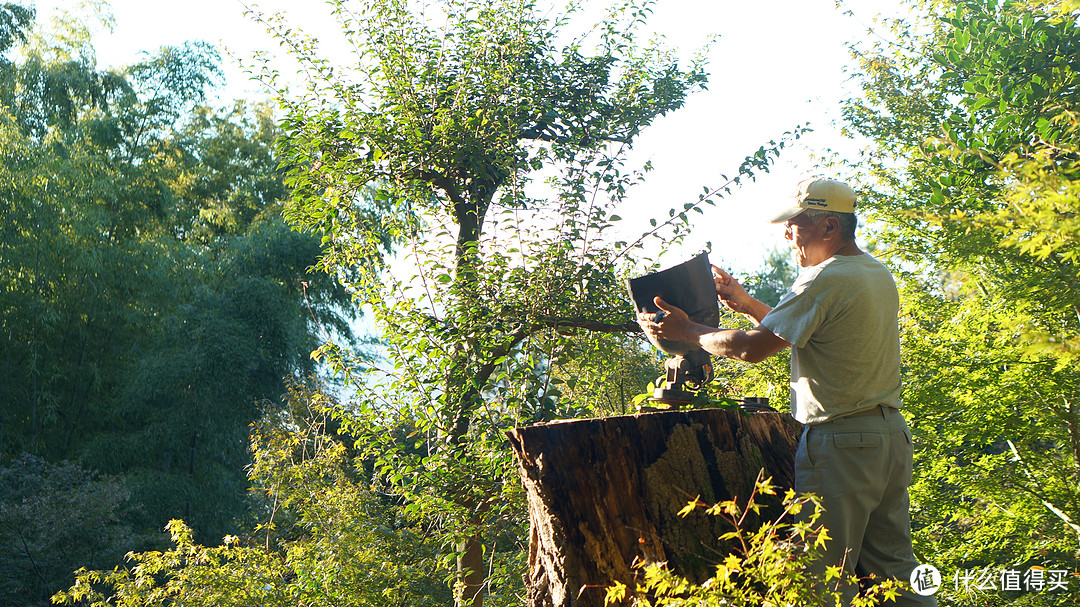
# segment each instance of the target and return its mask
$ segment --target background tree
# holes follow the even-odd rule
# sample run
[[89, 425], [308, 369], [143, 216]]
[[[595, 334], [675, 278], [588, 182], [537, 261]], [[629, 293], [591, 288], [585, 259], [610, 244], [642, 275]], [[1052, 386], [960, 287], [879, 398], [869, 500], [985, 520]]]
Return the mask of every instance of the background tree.
[[0, 544], [6, 548], [0, 555], [0, 597], [9, 605], [46, 605], [54, 592], [70, 583], [71, 572], [84, 566], [107, 566], [132, 545], [132, 527], [123, 518], [130, 506], [129, 494], [122, 480], [114, 477], [101, 477], [73, 463], [49, 464], [40, 458], [23, 454], [0, 469]]
[[[453, 1], [425, 7], [396, 0], [330, 3], [357, 57], [354, 65], [336, 66], [318, 56], [315, 43], [271, 15], [261, 17], [300, 63], [306, 78], [306, 93], [282, 94], [285, 135], [279, 148], [297, 201], [286, 212], [293, 224], [323, 232], [327, 251], [320, 265], [327, 270], [354, 269], [357, 302], [371, 311], [384, 347], [382, 360], [363, 362], [332, 346], [319, 354], [356, 382], [355, 415], [345, 426], [375, 459], [383, 490], [400, 496], [406, 512], [432, 522], [456, 559], [455, 594], [460, 605], [511, 602], [518, 575], [493, 575], [523, 553], [525, 538], [518, 485], [502, 431], [511, 426], [565, 415], [605, 412], [584, 399], [567, 404], [568, 395], [582, 396], [584, 368], [603, 362], [582, 332], [636, 331], [619, 277], [643, 242], [612, 242], [604, 233], [620, 218], [613, 213], [641, 173], [626, 169], [624, 156], [638, 134], [656, 118], [681, 106], [686, 95], [706, 82], [701, 64], [681, 68], [673, 55], [656, 46], [638, 46], [635, 33], [650, 11], [650, 3], [626, 2], [578, 38], [568, 30], [577, 7], [548, 19], [533, 1]], [[703, 198], [675, 209], [650, 234], [676, 239]], [[780, 144], [770, 144], [740, 168], [740, 177], [768, 165]], [[271, 86], [281, 86], [269, 66], [263, 73]], [[387, 242], [396, 242], [396, 256], [385, 255]]]
[[[98, 70], [87, 26], [71, 21], [58, 33], [29, 31], [32, 12], [7, 4], [0, 11], [3, 86], [0, 93], [0, 366], [0, 471], [21, 479], [37, 474], [42, 487], [109, 496], [114, 501], [86, 506], [109, 514], [100, 522], [77, 516], [59, 538], [110, 528], [109, 515], [131, 535], [125, 545], [104, 541], [85, 565], [108, 566], [126, 550], [154, 546], [169, 518], [184, 517], [201, 538], [217, 542], [246, 515], [249, 424], [280, 400], [290, 376], [312, 372], [317, 329], [348, 335], [340, 310], [347, 297], [331, 277], [306, 275], [319, 253], [319, 239], [287, 228], [280, 216], [285, 191], [270, 148], [278, 133], [267, 107], [240, 104], [220, 112], [201, 107], [207, 87], [216, 81], [217, 53], [202, 43], [164, 49], [123, 70]], [[4, 558], [6, 580], [36, 579], [33, 592], [20, 592], [5, 584], [0, 604], [41, 604], [71, 576], [65, 545], [29, 542]], [[36, 496], [39, 511], [63, 502]], [[68, 520], [60, 509], [41, 520]]]
[[[858, 49], [865, 97], [851, 100], [846, 109], [850, 129], [872, 140], [871, 154], [860, 160], [870, 206], [885, 226], [879, 241], [908, 273], [904, 296], [905, 403], [910, 407], [920, 447], [915, 465], [921, 476], [913, 488], [918, 556], [948, 571], [1039, 568], [1077, 571], [1080, 534], [1080, 435], [1076, 365], [1080, 313], [1077, 285], [1077, 201], [1080, 194], [1080, 132], [1077, 128], [1080, 36], [1072, 2], [1000, 3], [979, 1], [910, 3], [925, 19], [894, 22], [890, 41]], [[1078, 586], [1071, 578], [1067, 592], [951, 593], [946, 600], [962, 604], [1069, 604]]]

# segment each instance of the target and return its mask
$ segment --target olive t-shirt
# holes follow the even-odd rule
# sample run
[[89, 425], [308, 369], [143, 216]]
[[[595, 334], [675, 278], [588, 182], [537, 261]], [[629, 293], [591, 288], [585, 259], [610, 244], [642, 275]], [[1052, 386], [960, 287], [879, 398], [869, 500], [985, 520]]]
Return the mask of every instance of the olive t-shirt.
[[804, 268], [789, 291], [760, 323], [791, 345], [791, 408], [794, 418], [804, 424], [815, 424], [880, 405], [900, 408], [900, 353], [898, 320], [899, 302], [897, 288], [889, 270], [872, 256], [865, 253], [851, 256], [834, 256], [815, 266]]

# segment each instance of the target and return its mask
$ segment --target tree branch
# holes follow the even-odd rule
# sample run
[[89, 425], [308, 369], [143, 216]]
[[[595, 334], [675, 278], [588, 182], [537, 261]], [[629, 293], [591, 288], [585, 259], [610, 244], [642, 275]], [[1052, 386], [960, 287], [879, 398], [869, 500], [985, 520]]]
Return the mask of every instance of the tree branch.
[[522, 131], [519, 136], [523, 139], [541, 141], [549, 143], [574, 144], [586, 146], [591, 145], [597, 141], [609, 143], [619, 143], [628, 144], [632, 142], [632, 138], [622, 137], [618, 137], [609, 135], [601, 136], [583, 135], [577, 138], [566, 136], [561, 136], [540, 131], [531, 128], [530, 130]]
[[444, 191], [450, 200], [456, 205], [464, 204], [465, 202], [460, 190], [452, 179], [436, 171], [424, 170], [417, 170], [415, 173], [416, 178], [429, 183]]
[[613, 333], [640, 333], [643, 329], [634, 321], [619, 323], [607, 323], [584, 318], [562, 317], [539, 317], [535, 325], [535, 329], [549, 328], [558, 331], [562, 329], [581, 329], [592, 332]]
[[1073, 458], [1074, 469], [1080, 474], [1080, 424], [1078, 424], [1078, 418], [1080, 418], [1080, 413], [1075, 400], [1066, 401], [1068, 409], [1067, 421]]
[[1027, 492], [1037, 499], [1051, 512], [1055, 515], [1068, 527], [1080, 537], [1080, 524], [1072, 520], [1068, 513], [1057, 507], [1047, 496], [1043, 495], [1040, 489], [1038, 480], [1028, 467], [1026, 463], [1021, 456], [1018, 450], [1011, 440], [1006, 441], [1015, 459], [1020, 465], [1022, 471], [1025, 477], [1032, 483], [1033, 487], [1027, 487], [1022, 484], [1017, 485], [1023, 490]]

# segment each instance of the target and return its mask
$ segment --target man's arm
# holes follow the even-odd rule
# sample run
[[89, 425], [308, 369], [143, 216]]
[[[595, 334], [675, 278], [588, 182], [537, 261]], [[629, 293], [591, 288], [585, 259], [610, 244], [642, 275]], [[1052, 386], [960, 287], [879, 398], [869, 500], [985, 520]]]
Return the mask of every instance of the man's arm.
[[788, 342], [777, 336], [761, 325], [748, 331], [729, 329], [717, 329], [691, 321], [684, 311], [657, 297], [653, 301], [664, 314], [657, 322], [652, 314], [644, 313], [638, 315], [638, 321], [644, 331], [654, 338], [676, 341], [687, 341], [698, 344], [708, 352], [714, 355], [755, 363], [759, 362], [790, 346]]
[[726, 357], [753, 363], [758, 363], [790, 346], [788, 342], [777, 336], [768, 329], [760, 325], [748, 331], [733, 329], [712, 330], [701, 335], [698, 341], [702, 348], [714, 355]]

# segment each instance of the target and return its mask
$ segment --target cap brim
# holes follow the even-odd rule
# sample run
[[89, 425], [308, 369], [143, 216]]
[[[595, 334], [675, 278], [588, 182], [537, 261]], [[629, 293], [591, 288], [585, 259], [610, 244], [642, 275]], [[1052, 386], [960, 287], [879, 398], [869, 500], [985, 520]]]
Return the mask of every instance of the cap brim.
[[769, 221], [772, 223], [781, 223], [793, 218], [803, 212], [807, 210], [805, 207], [797, 206], [789, 208], [778, 214], [774, 218]]

